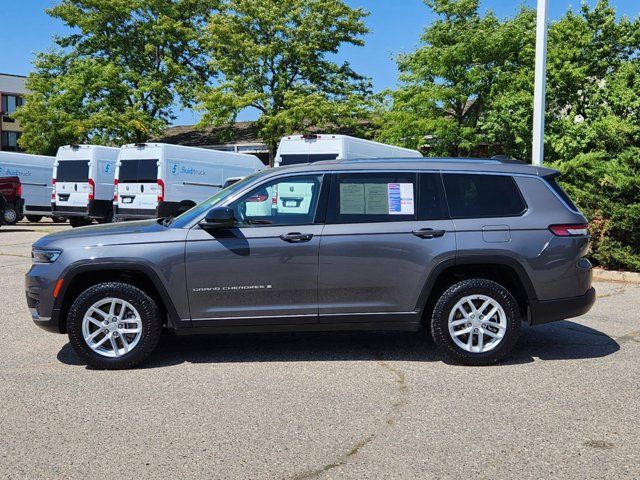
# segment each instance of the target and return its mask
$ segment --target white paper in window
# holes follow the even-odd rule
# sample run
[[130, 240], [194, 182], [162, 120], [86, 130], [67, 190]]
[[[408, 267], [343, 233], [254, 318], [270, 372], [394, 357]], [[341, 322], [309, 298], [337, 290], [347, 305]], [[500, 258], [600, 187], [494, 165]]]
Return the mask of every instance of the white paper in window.
[[393, 215], [414, 215], [414, 200], [413, 183], [387, 183], [388, 197], [388, 214]]

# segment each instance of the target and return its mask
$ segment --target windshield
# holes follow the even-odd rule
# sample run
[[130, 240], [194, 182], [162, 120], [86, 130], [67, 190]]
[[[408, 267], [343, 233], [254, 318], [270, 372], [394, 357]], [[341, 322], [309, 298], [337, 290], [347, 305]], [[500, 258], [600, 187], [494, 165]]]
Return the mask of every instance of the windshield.
[[89, 175], [89, 160], [73, 160], [69, 161], [61, 161], [58, 165], [56, 175], [56, 182], [87, 182]]
[[187, 226], [196, 219], [202, 216], [210, 209], [214, 206], [220, 203], [226, 198], [241, 190], [247, 185], [256, 179], [268, 173], [271, 170], [267, 169], [255, 173], [221, 190], [208, 199], [175, 218], [169, 225], [179, 228]]

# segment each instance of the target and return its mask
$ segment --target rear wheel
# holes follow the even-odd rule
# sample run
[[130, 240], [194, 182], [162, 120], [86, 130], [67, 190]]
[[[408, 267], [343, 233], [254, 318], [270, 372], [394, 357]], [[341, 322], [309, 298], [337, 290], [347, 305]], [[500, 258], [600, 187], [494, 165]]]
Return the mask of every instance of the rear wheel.
[[84, 226], [90, 225], [93, 221], [89, 218], [81, 217], [70, 217], [69, 220], [70, 225], [74, 228]]
[[109, 210], [106, 216], [98, 220], [98, 223], [102, 224], [111, 223], [113, 222], [113, 210]]
[[431, 324], [431, 330], [434, 342], [441, 352], [452, 361], [466, 365], [490, 365], [504, 359], [513, 349], [519, 337], [521, 322], [520, 312], [517, 302], [508, 290], [498, 283], [484, 279], [470, 279], [454, 284], [442, 294], [434, 309]]
[[12, 207], [6, 207], [4, 211], [3, 219], [5, 224], [8, 225], [12, 225], [16, 224], [19, 220], [19, 215], [16, 210]]
[[33, 223], [37, 223], [41, 221], [43, 217], [38, 215], [26, 215], [26, 219], [30, 222]]
[[100, 369], [121, 369], [132, 368], [146, 359], [156, 347], [160, 337], [162, 325], [156, 303], [143, 291], [129, 284], [118, 282], [106, 282], [91, 287], [78, 296], [70, 309], [67, 321], [68, 334], [71, 345], [77, 353], [87, 364]]
[[52, 219], [53, 223], [63, 223], [67, 221], [66, 217], [56, 216], [52, 216]]

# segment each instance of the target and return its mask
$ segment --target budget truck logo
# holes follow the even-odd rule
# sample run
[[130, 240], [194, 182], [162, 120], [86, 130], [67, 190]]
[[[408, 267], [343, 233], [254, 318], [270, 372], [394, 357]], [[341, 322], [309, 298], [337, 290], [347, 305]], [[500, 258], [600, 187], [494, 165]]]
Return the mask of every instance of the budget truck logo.
[[192, 167], [188, 167], [176, 163], [172, 164], [170, 170], [172, 175], [179, 175], [200, 176], [205, 176], [207, 172], [203, 169], [200, 169]]

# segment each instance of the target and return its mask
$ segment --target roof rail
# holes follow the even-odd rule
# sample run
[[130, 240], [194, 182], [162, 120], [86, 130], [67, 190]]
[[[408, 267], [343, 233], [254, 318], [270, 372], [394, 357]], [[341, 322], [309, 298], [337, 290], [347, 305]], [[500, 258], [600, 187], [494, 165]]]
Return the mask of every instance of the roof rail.
[[338, 160], [333, 162], [344, 164], [357, 163], [386, 163], [409, 162], [433, 162], [444, 163], [448, 162], [455, 163], [466, 163], [489, 164], [503, 164], [508, 163], [525, 164], [524, 162], [512, 159], [486, 158], [470, 158], [448, 157], [410, 157], [400, 158], [402, 157], [386, 158], [382, 157], [380, 158], [372, 158], [350, 159]]

